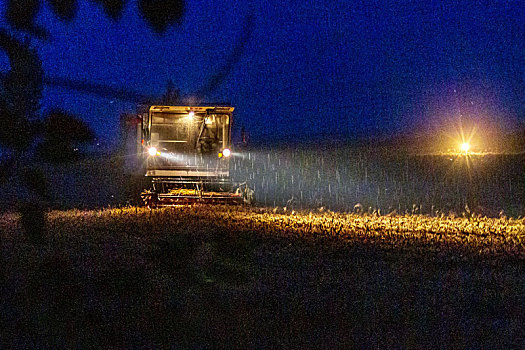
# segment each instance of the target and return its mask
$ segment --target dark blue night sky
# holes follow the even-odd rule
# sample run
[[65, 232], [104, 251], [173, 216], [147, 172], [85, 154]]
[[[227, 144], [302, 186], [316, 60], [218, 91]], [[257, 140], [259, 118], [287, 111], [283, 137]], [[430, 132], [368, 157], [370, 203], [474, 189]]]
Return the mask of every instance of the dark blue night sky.
[[[244, 20], [251, 11], [255, 14], [255, 28], [243, 55], [223, 84], [205, 99], [209, 101], [227, 101], [235, 105], [237, 126], [243, 125], [255, 140], [273, 139], [283, 136], [300, 139], [321, 138], [333, 135], [348, 139], [375, 136], [389, 136], [413, 132], [427, 132], [443, 121], [466, 115], [471, 119], [509, 129], [525, 124], [525, 2], [521, 1], [391, 1], [270, 1], [257, 2], [189, 1], [182, 25], [172, 27], [163, 35], [155, 34], [138, 15], [136, 2], [129, 1], [120, 20], [115, 22], [105, 16], [100, 6], [88, 1], [81, 1], [79, 16], [69, 25], [56, 19], [48, 8], [43, 9], [38, 21], [52, 33], [50, 41], [36, 41], [47, 74], [123, 87], [146, 94], [162, 95], [170, 78], [185, 96], [198, 90], [225, 60], [241, 36]], [[117, 138], [119, 114], [135, 110], [135, 105], [56, 88], [46, 88], [43, 109], [60, 106], [86, 119], [101, 139], [111, 144]], [[6, 69], [6, 57], [0, 57], [0, 68]]]

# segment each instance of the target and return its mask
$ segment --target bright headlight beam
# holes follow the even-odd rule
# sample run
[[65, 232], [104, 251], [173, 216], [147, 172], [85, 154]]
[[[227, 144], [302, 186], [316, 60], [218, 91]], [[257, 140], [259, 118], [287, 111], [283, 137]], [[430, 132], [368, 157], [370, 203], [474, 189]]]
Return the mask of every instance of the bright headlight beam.
[[157, 155], [157, 149], [155, 147], [152, 147], [148, 148], [148, 153], [150, 156], [154, 156]]
[[226, 148], [225, 148], [222, 153], [223, 153], [224, 158], [225, 157], [229, 157], [231, 154], [231, 153], [230, 149]]
[[462, 143], [461, 146], [461, 150], [466, 153], [468, 152], [470, 148], [470, 144], [466, 142], [464, 143]]

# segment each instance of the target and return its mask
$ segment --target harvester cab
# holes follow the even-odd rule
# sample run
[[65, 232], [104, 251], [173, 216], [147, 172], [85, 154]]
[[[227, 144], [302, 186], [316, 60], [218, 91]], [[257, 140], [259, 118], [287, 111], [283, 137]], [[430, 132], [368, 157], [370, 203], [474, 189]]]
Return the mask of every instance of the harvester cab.
[[247, 200], [247, 185], [230, 181], [231, 137], [232, 114], [235, 107], [223, 106], [151, 106], [142, 118], [142, 147], [145, 166], [145, 176], [152, 179], [152, 189], [142, 192], [142, 198], [147, 206], [156, 207], [197, 202], [214, 203], [241, 203]]

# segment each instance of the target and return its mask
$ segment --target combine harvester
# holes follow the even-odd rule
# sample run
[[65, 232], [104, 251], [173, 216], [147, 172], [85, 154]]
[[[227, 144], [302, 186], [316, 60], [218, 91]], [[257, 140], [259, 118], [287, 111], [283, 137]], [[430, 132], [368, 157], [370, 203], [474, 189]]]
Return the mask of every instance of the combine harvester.
[[233, 106], [214, 106], [151, 106], [147, 113], [142, 113], [139, 133], [141, 134], [140, 146], [145, 168], [145, 176], [152, 179], [152, 188], [143, 192], [141, 196], [146, 206], [153, 208], [180, 204], [197, 203], [223, 203], [238, 204], [251, 202], [253, 193], [245, 183], [237, 183], [230, 180], [231, 136]]

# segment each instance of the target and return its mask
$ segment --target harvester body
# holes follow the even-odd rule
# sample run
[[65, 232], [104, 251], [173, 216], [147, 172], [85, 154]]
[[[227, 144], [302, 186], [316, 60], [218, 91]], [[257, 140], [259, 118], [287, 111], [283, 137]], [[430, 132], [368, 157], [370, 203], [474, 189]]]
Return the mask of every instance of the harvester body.
[[146, 205], [154, 207], [196, 202], [229, 203], [243, 203], [243, 195], [242, 184], [234, 183], [230, 180], [231, 138], [231, 131], [233, 107], [225, 106], [151, 106], [148, 112], [142, 115], [142, 137], [141, 144], [146, 176], [152, 179], [152, 189], [143, 192], [142, 197]]

